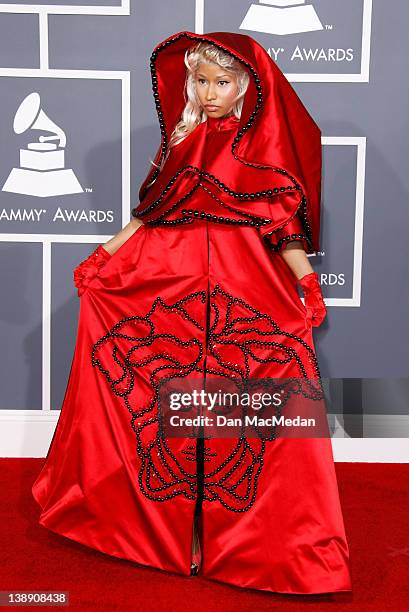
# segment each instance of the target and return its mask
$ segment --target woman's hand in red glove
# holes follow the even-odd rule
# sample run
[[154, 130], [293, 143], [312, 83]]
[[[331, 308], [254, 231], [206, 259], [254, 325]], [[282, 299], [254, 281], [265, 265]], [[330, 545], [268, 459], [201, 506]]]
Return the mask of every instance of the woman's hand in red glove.
[[305, 306], [307, 310], [307, 322], [312, 324], [312, 326], [316, 327], [320, 326], [326, 316], [327, 311], [318, 279], [318, 275], [315, 271], [305, 275], [300, 279], [298, 281], [303, 290], [304, 296]]
[[84, 293], [90, 282], [92, 280], [96, 277], [99, 271], [111, 257], [111, 254], [106, 251], [102, 245], [99, 245], [91, 254], [88, 258], [81, 262], [73, 271], [74, 284], [78, 291], [79, 298]]

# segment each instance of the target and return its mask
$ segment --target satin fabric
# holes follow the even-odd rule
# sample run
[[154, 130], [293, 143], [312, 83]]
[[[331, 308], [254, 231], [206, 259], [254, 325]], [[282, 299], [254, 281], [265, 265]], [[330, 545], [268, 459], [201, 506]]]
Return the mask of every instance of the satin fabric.
[[[299, 214], [309, 241], [306, 245], [307, 253], [319, 252], [320, 226], [321, 169], [322, 165], [321, 131], [302, 103], [291, 85], [263, 47], [250, 36], [227, 32], [220, 32], [201, 35], [189, 32], [180, 32], [170, 37], [155, 47], [151, 57], [151, 71], [153, 90], [161, 132], [161, 144], [153, 161], [158, 165], [164, 157], [170, 136], [185, 104], [183, 90], [186, 74], [184, 52], [196, 42], [209, 42], [233, 55], [249, 73], [250, 78], [234, 140], [217, 151], [213, 149], [211, 158], [205, 159], [206, 128], [200, 123], [189, 137], [171, 149], [170, 155], [161, 171], [153, 166], [141, 186], [139, 192], [140, 203], [132, 212], [149, 224], [160, 217], [178, 198], [189, 197], [190, 191], [204, 178], [211, 181], [225, 203], [224, 218], [244, 218], [249, 215], [256, 221], [268, 219], [260, 228], [260, 233], [268, 240], [276, 230], [287, 225], [295, 215]], [[298, 191], [285, 193], [281, 191], [292, 187]], [[205, 169], [214, 177], [202, 177]], [[231, 215], [230, 204], [236, 209], [236, 215]], [[187, 216], [179, 211], [179, 221]]]
[[[59, 421], [43, 468], [33, 486], [33, 495], [41, 507], [40, 523], [47, 528], [105, 553], [187, 576], [190, 572], [192, 556], [192, 527], [197, 500], [201, 498], [200, 529], [200, 575], [234, 585], [284, 593], [318, 593], [350, 590], [349, 555], [337, 485], [331, 445], [329, 438], [283, 438], [262, 443], [254, 439], [205, 439], [202, 459], [204, 474], [200, 482], [197, 456], [198, 440], [187, 438], [161, 438], [158, 423], [158, 391], [161, 380], [181, 380], [206, 376], [225, 381], [227, 377], [319, 377], [311, 326], [297, 291], [297, 279], [280, 255], [269, 249], [259, 227], [234, 225], [200, 217], [183, 225], [143, 224], [98, 271], [81, 296], [77, 338], [69, 379]], [[209, 120], [188, 138], [202, 138], [202, 163], [229, 146], [239, 127], [233, 117]], [[177, 204], [175, 214], [183, 215], [182, 210], [213, 211], [219, 217], [226, 204], [215, 199], [214, 184], [202, 181], [187, 200]], [[287, 195], [277, 195], [275, 210], [287, 207]], [[178, 198], [175, 192], [168, 200], [169, 211]], [[232, 218], [242, 218], [231, 210]]]

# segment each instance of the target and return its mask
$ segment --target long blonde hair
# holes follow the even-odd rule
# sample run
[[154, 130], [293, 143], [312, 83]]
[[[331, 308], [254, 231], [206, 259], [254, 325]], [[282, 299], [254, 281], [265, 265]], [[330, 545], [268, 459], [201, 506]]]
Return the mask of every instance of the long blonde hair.
[[[181, 114], [181, 118], [176, 125], [170, 137], [166, 153], [160, 165], [150, 160], [153, 165], [162, 169], [169, 155], [171, 148], [185, 139], [199, 124], [207, 119], [207, 115], [201, 106], [196, 91], [195, 74], [201, 63], [215, 64], [234, 75], [237, 81], [238, 90], [231, 112], [239, 119], [241, 115], [244, 99], [250, 80], [249, 73], [233, 55], [220, 49], [211, 43], [200, 42], [186, 50], [184, 60], [187, 72], [184, 89], [184, 97], [186, 104]], [[151, 186], [157, 178], [146, 186]]]

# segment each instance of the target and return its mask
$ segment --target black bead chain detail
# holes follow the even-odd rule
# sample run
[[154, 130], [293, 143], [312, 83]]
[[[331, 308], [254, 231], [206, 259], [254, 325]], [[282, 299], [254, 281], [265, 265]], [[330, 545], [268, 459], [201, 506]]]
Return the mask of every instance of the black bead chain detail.
[[265, 190], [254, 192], [236, 192], [212, 174], [206, 171], [195, 168], [195, 170], [199, 171], [201, 176], [218, 186], [221, 190], [225, 191], [229, 195], [240, 200], [255, 200], [263, 198], [270, 198], [285, 192], [292, 191], [301, 191], [301, 186], [292, 179], [295, 184], [287, 186], [276, 187]]
[[299, 237], [305, 236], [307, 243], [308, 247], [308, 251], [313, 251], [312, 238], [312, 230], [307, 218], [307, 210], [306, 199], [304, 195], [303, 195], [299, 206], [296, 210], [294, 214], [282, 225], [270, 231], [265, 233], [263, 237], [268, 243], [270, 247], [273, 251], [279, 250], [278, 245], [281, 245], [284, 240], [288, 240], [291, 238], [284, 237], [278, 242], [276, 248], [269, 242], [268, 237], [276, 232], [283, 230], [296, 216], [300, 219], [302, 225], [304, 230], [304, 234], [295, 234]]
[[[250, 71], [254, 79], [257, 95], [257, 100], [254, 108], [246, 124], [237, 133], [232, 144], [232, 153], [235, 159], [245, 165], [262, 169], [268, 169], [287, 176], [294, 185], [294, 189], [301, 190], [301, 186], [297, 182], [287, 171], [281, 168], [247, 162], [239, 158], [236, 152], [237, 147], [242, 137], [255, 121], [263, 102], [263, 92], [260, 78], [251, 64], [219, 43], [202, 35], [197, 36], [183, 32], [162, 43], [155, 48], [150, 57], [150, 68], [153, 94], [160, 126], [162, 143], [160, 157], [158, 165], [153, 172], [150, 182], [155, 181], [160, 171], [160, 165], [166, 154], [168, 143], [164, 118], [158, 88], [158, 81], [156, 65], [156, 59], [161, 50], [178, 41], [183, 36], [194, 41], [206, 41], [233, 56]], [[179, 170], [174, 176], [159, 198], [144, 210], [137, 212], [136, 207], [131, 210], [132, 216], [139, 218], [144, 216], [158, 204], [182, 171], [192, 166], [188, 166]], [[270, 191], [275, 189], [262, 192], [248, 193], [240, 193], [229, 190], [229, 194], [240, 199], [249, 200], [264, 197], [264, 194], [270, 195]], [[311, 235], [310, 225], [307, 218], [307, 210], [306, 205], [302, 211], [305, 218], [305, 226], [307, 235]], [[187, 221], [183, 219], [168, 220], [166, 225], [175, 225]], [[215, 183], [223, 185], [219, 179], [212, 177]], [[304, 204], [307, 202], [303, 193]]]
[[170, 180], [166, 186], [161, 193], [158, 199], [154, 201], [146, 208], [142, 211], [138, 212], [137, 208], [133, 208], [131, 212], [133, 216], [138, 217], [142, 217], [161, 204], [164, 197], [171, 188], [176, 181], [179, 175], [183, 172], [190, 169], [196, 169], [192, 166], [188, 165], [186, 167], [179, 169], [176, 173]]
[[[160, 225], [164, 224], [171, 225], [187, 222], [185, 218], [162, 221], [165, 217], [170, 215], [181, 203], [190, 197], [200, 185], [206, 191], [225, 208], [250, 219], [252, 222], [245, 222], [210, 214], [203, 211], [193, 210], [185, 210], [181, 212], [184, 214], [192, 214], [196, 217], [207, 218], [210, 220], [225, 223], [232, 223], [256, 226], [266, 225], [272, 222], [272, 218], [264, 218], [241, 211], [227, 204], [220, 199], [212, 192], [203, 185], [200, 177], [206, 178], [213, 183], [219, 188], [235, 198], [242, 200], [249, 200], [253, 201], [264, 197], [270, 198], [285, 192], [300, 190], [299, 184], [282, 187], [277, 187], [262, 191], [251, 193], [235, 192], [213, 175], [192, 165], [188, 165], [176, 173], [168, 183], [158, 198], [142, 211], [138, 212], [136, 208], [132, 209], [132, 215], [139, 218], [144, 216], [161, 205], [163, 198], [173, 185], [178, 177], [184, 170], [198, 175], [199, 181], [195, 186], [161, 215], [152, 220], [146, 222], [145, 225]], [[194, 219], [189, 219], [189, 222]]]
[[312, 247], [311, 243], [307, 235], [302, 233], [293, 233], [287, 235], [283, 237], [278, 241], [276, 245], [271, 244], [271, 249], [274, 251], [280, 251], [284, 243], [288, 241], [292, 241], [296, 240], [304, 242], [304, 240], [307, 244], [307, 249], [311, 249]]
[[172, 225], [182, 223], [189, 223], [193, 222], [193, 219], [187, 218], [179, 218], [172, 220], [165, 219], [165, 217], [169, 215], [176, 209], [196, 191], [199, 185], [197, 184], [193, 186], [194, 187], [179, 199], [168, 209], [157, 217], [146, 222], [146, 225], [152, 226], [167, 225]]
[[227, 217], [222, 217], [215, 215], [207, 214], [203, 211], [199, 211], [193, 210], [182, 210], [182, 213], [191, 214], [195, 216], [200, 216], [209, 218], [209, 220], [216, 220], [217, 222], [228, 223], [232, 223], [244, 225], [259, 226], [265, 225], [270, 223], [272, 219], [266, 218], [261, 218], [238, 210], [224, 202], [219, 198], [201, 182], [198, 185], [223, 207], [237, 214], [239, 214], [243, 217], [247, 217], [249, 219], [240, 219], [238, 220]]
[[256, 84], [257, 94], [257, 103], [247, 123], [238, 133], [238, 141], [251, 125], [258, 112], [263, 100], [261, 81], [257, 73], [249, 63], [219, 43], [203, 36], [197, 36], [185, 33], [176, 34], [171, 40], [166, 40], [155, 48], [150, 57], [150, 68], [153, 94], [155, 101], [162, 139], [161, 153], [158, 165], [149, 181], [151, 182], [156, 179], [160, 171], [160, 167], [162, 160], [166, 154], [168, 142], [163, 114], [158, 88], [158, 81], [156, 65], [156, 59], [161, 50], [176, 42], [184, 36], [194, 41], [207, 41], [222, 50], [232, 55], [252, 73]]
[[[278, 348], [290, 355], [295, 359], [299, 367], [301, 377], [309, 378], [301, 359], [293, 348], [279, 343], [266, 341], [261, 342], [253, 339], [247, 340], [242, 344], [230, 339], [224, 342], [219, 335], [227, 336], [235, 334], [247, 334], [251, 331], [263, 336], [281, 335], [289, 338], [302, 345], [308, 355], [308, 360], [313, 368], [315, 376], [320, 378], [320, 372], [318, 362], [313, 349], [300, 337], [285, 331], [280, 328], [270, 315], [261, 312], [246, 302], [241, 298], [232, 296], [225, 291], [217, 284], [211, 295], [219, 294], [225, 297], [227, 303], [224, 328], [221, 335], [215, 331], [217, 325], [220, 318], [220, 313], [218, 313], [209, 331], [210, 352], [222, 366], [217, 354], [212, 352], [212, 343], [217, 344], [236, 344], [245, 354], [245, 372], [236, 369], [239, 364], [227, 363], [229, 369], [236, 372], [246, 380], [251, 375], [248, 363], [249, 356], [261, 363], [275, 362], [280, 363], [287, 363], [288, 359], [283, 361], [276, 358], [269, 358], [265, 359], [255, 356], [247, 346], [249, 345]], [[251, 323], [262, 320], [266, 321], [272, 326], [272, 331], [264, 331], [255, 327], [251, 327], [244, 330], [233, 327], [239, 322]], [[238, 304], [255, 314], [251, 317], [237, 317], [231, 320], [231, 309]], [[212, 301], [211, 305], [213, 309], [218, 309], [217, 304]], [[236, 378], [233, 373], [228, 378]]]
[[[113, 393], [122, 399], [132, 416], [131, 425], [137, 437], [137, 452], [141, 460], [141, 468], [138, 474], [139, 487], [143, 494], [154, 501], [165, 501], [183, 493], [189, 499], [196, 499], [196, 483], [192, 475], [185, 471], [169, 448], [165, 440], [156, 435], [155, 439], [145, 448], [142, 447], [141, 433], [146, 426], [158, 423], [158, 416], [141, 420], [144, 415], [152, 412], [156, 408], [160, 384], [167, 379], [182, 378], [195, 371], [200, 372], [196, 365], [203, 359], [203, 349], [200, 342], [194, 337], [185, 342], [171, 333], [155, 334], [154, 325], [150, 318], [155, 312], [157, 308], [167, 313], [174, 312], [203, 332], [204, 326], [190, 316], [184, 307], [187, 302], [198, 300], [202, 303], [206, 301], [206, 292], [198, 291], [190, 294], [170, 306], [166, 305], [160, 297], [156, 298], [149, 312], [144, 316], [135, 316], [125, 317], [115, 324], [109, 332], [95, 343], [92, 349], [92, 366], [99, 369], [109, 382]], [[131, 407], [129, 398], [135, 386], [134, 368], [144, 367], [158, 359], [164, 359], [171, 363], [156, 367], [149, 376], [154, 393], [147, 405], [135, 410]], [[153, 354], [149, 358], [137, 361], [132, 360], [133, 353], [142, 346], [148, 346], [158, 339], [164, 340], [189, 350], [196, 349], [197, 354], [190, 364], [186, 365], [179, 362], [171, 353], [164, 351]], [[113, 360], [124, 372], [119, 378], [113, 378], [97, 356], [101, 345], [108, 343], [114, 343], [116, 339], [128, 340], [137, 344], [119, 361], [117, 354], [118, 350], [115, 344], [112, 355]], [[134, 322], [143, 322], [150, 332], [141, 338], [120, 332], [122, 328]], [[160, 478], [162, 485], [152, 484], [151, 473], [155, 464], [154, 452], [163, 468]], [[170, 374], [159, 379], [158, 373], [170, 369]], [[171, 465], [177, 465], [181, 475], [177, 475]]]
[[[318, 389], [311, 382], [309, 390], [304, 384], [296, 390], [311, 399], [322, 398], [318, 364], [313, 350], [302, 338], [281, 329], [270, 315], [261, 312], [242, 299], [231, 295], [217, 284], [210, 295], [207, 291], [194, 291], [169, 306], [158, 296], [148, 313], [142, 316], [136, 315], [124, 317], [93, 345], [91, 359], [93, 367], [97, 367], [107, 380], [114, 395], [121, 398], [132, 417], [130, 423], [137, 440], [136, 450], [140, 460], [138, 479], [140, 491], [150, 500], [163, 502], [180, 495], [192, 500], [197, 499], [197, 475], [186, 470], [170, 447], [169, 440], [159, 435], [160, 425], [158, 406], [159, 388], [164, 381], [185, 377], [193, 373], [203, 376], [205, 338], [197, 339], [197, 332], [205, 333], [204, 322], [207, 300], [210, 300], [212, 320], [208, 330], [208, 349], [220, 367], [206, 368], [206, 372], [234, 380], [238, 387], [246, 386], [251, 373], [250, 361], [284, 364], [294, 359], [303, 379], [310, 383], [301, 357], [293, 347], [269, 340], [247, 339], [250, 331], [262, 337], [280, 335], [291, 339], [306, 351], [308, 360], [317, 378]], [[266, 445], [276, 439], [275, 432], [267, 440], [257, 438], [257, 445], [241, 435], [227, 457], [219, 458], [209, 439], [205, 438], [204, 460], [211, 468], [204, 474], [204, 500], [220, 502], [226, 509], [235, 512], [246, 512], [256, 501], [258, 477], [263, 467]], [[171, 333], [157, 333], [155, 329], [155, 310], [179, 316], [186, 322], [192, 325], [184, 340]], [[149, 378], [152, 395], [146, 405], [132, 407], [132, 392], [136, 390], [137, 369], [150, 367]], [[245, 366], [224, 360], [216, 349], [227, 344], [236, 346], [244, 355]], [[261, 358], [254, 351], [258, 348], [267, 348], [284, 353], [284, 359], [273, 357]], [[159, 340], [159, 351], [138, 360], [137, 349], [153, 346]], [[189, 444], [180, 452], [187, 461], [195, 461], [194, 445]], [[196, 320], [188, 311], [187, 307], [195, 303], [203, 306]], [[143, 435], [145, 427], [154, 426], [155, 431], [148, 443]], [[107, 359], [114, 364], [121, 376], [113, 376], [105, 363]], [[183, 362], [176, 351], [166, 350], [166, 344], [183, 351]], [[131, 343], [129, 350], [121, 351], [119, 345], [125, 341]], [[142, 326], [143, 333], [129, 335], [129, 330]], [[238, 316], [233, 312], [239, 306], [248, 316]], [[238, 494], [235, 490], [245, 481], [244, 494]], [[270, 330], [260, 329], [260, 322], [269, 324]], [[299, 385], [299, 380], [290, 378], [287, 384]], [[222, 312], [216, 302], [217, 295], [220, 299]], [[112, 355], [106, 349], [105, 344], [112, 347]], [[161, 365], [154, 366], [157, 360], [166, 361]], [[245, 335], [243, 341], [236, 337], [241, 335]], [[243, 462], [249, 465], [244, 469]]]

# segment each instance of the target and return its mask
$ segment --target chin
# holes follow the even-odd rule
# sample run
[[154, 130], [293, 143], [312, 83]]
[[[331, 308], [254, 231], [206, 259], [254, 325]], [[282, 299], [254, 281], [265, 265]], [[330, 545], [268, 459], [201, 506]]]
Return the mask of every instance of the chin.
[[206, 109], [205, 108], [205, 112], [208, 116], [213, 117], [221, 117], [225, 115], [227, 111], [223, 110], [221, 110], [220, 108], [214, 111], [210, 111]]

